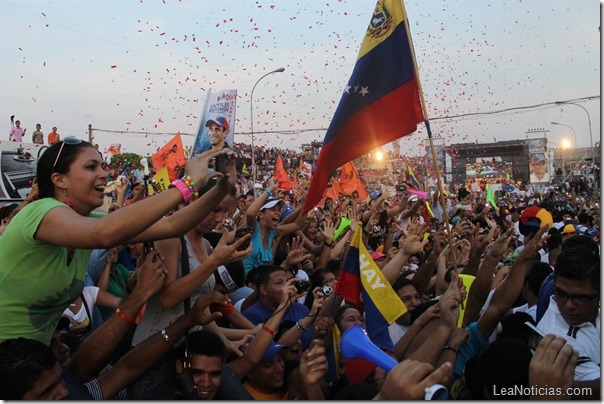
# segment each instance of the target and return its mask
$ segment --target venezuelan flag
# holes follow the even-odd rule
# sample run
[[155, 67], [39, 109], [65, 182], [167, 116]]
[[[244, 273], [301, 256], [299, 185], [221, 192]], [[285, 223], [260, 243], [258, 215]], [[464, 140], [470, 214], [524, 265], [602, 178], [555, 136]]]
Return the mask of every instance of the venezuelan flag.
[[406, 22], [407, 17], [402, 0], [378, 0], [359, 52], [358, 57], [351, 76], [344, 89], [343, 94], [326, 134], [303, 210], [307, 212], [319, 202], [331, 173], [344, 164], [380, 146], [412, 133], [416, 130], [418, 123], [424, 121], [419, 93], [419, 83], [415, 69], [411, 42]]
[[388, 326], [407, 311], [405, 306], [379, 268], [374, 262], [362, 241], [362, 227], [360, 222], [354, 234], [337, 283], [335, 292], [355, 304], [364, 309], [367, 333], [374, 344], [383, 349], [393, 351], [393, 344], [388, 332]]
[[421, 188], [420, 184], [414, 174], [413, 170], [410, 165], [407, 165], [407, 176], [413, 188], [414, 187], [417, 191], [421, 190]]

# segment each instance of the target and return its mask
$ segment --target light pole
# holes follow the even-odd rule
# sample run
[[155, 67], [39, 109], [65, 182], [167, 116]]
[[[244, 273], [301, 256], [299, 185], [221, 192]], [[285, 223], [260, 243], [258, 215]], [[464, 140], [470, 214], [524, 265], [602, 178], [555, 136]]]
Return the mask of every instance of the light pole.
[[562, 144], [563, 156], [563, 174], [564, 180], [563, 178], [563, 183], [565, 183], [567, 178], [566, 171], [565, 157], [567, 148], [570, 148], [570, 141], [567, 139], [562, 139], [561, 146]]
[[256, 178], [255, 154], [254, 143], [254, 133], [253, 124], [254, 120], [253, 109], [253, 94], [256, 87], [259, 82], [265, 77], [269, 75], [275, 73], [282, 72], [286, 69], [281, 67], [267, 73], [260, 77], [254, 85], [250, 95], [250, 101], [251, 119], [250, 123], [251, 129], [251, 134], [252, 156], [252, 182], [253, 196], [255, 201], [256, 196], [256, 192], [255, 188]]
[[556, 125], [563, 126], [568, 128], [572, 131], [574, 139], [574, 143], [575, 149], [577, 148], [577, 144], [576, 133], [572, 127], [568, 125], [552, 121], [551, 123], [552, 125]]
[[589, 130], [590, 138], [590, 157], [593, 157], [593, 144], [592, 131], [590, 115], [586, 108], [581, 105], [575, 103], [562, 101], [558, 101], [554, 103], [557, 105], [573, 105], [579, 107], [585, 111], [587, 115], [588, 119]]

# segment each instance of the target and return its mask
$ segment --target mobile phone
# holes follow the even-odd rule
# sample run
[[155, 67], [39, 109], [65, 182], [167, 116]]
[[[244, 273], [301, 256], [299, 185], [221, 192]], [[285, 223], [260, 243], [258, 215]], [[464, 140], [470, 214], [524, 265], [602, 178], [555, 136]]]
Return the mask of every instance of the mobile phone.
[[[254, 229], [248, 226], [238, 228], [235, 232], [234, 242], [235, 242], [247, 234], [252, 234]], [[244, 250], [249, 247], [250, 240], [248, 240], [248, 241], [242, 244], [238, 249], [239, 251]]]
[[537, 347], [545, 335], [543, 332], [531, 323], [527, 321], [523, 324], [528, 327], [530, 331], [528, 342], [529, 347], [534, 351], [538, 348]]
[[149, 253], [151, 250], [155, 250], [153, 241], [143, 242], [143, 251], [145, 255]]

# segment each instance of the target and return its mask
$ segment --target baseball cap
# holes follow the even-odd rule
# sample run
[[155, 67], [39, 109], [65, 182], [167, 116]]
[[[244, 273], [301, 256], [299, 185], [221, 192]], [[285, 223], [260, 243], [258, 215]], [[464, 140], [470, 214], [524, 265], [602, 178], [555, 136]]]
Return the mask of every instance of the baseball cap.
[[542, 161], [546, 161], [545, 155], [540, 153], [535, 154], [531, 155], [530, 160], [531, 164], [536, 164]]
[[206, 122], [205, 126], [208, 127], [213, 123], [218, 124], [216, 125], [220, 126], [224, 127], [225, 131], [228, 131], [230, 127], [228, 120], [224, 117], [221, 116], [217, 116], [216, 118], [210, 119]]
[[519, 230], [522, 235], [525, 236], [529, 235], [532, 232], [536, 232], [541, 227], [548, 223], [550, 229], [553, 224], [553, 218], [550, 212], [545, 209], [538, 206], [530, 206], [522, 212], [519, 221]]
[[295, 208], [289, 204], [285, 204], [284, 208], [282, 210], [281, 215], [283, 219], [284, 219], [295, 210]]
[[577, 230], [573, 224], [566, 224], [563, 228], [561, 232], [563, 234], [576, 233]]
[[277, 344], [273, 341], [271, 341], [269, 346], [265, 352], [264, 353], [261, 359], [261, 362], [267, 362], [273, 359], [282, 349], [287, 348], [287, 346], [279, 344]]
[[373, 260], [384, 258], [382, 257], [386, 256], [382, 253], [377, 251], [375, 251], [370, 254]]
[[277, 198], [271, 198], [268, 198], [266, 202], [264, 203], [260, 209], [261, 210], [274, 207], [274, 206], [279, 204], [279, 207], [281, 211], [284, 207], [286, 203], [282, 200]]

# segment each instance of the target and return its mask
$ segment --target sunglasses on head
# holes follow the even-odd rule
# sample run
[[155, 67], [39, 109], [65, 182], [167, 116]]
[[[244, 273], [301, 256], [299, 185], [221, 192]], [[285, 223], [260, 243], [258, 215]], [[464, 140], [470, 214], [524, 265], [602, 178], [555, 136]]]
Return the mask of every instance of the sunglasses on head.
[[51, 173], [53, 173], [57, 163], [61, 155], [63, 148], [65, 144], [72, 145], [76, 145], [82, 143], [82, 139], [74, 137], [67, 137], [62, 141], [61, 146], [56, 158], [52, 167]]

